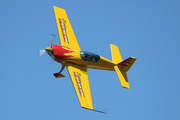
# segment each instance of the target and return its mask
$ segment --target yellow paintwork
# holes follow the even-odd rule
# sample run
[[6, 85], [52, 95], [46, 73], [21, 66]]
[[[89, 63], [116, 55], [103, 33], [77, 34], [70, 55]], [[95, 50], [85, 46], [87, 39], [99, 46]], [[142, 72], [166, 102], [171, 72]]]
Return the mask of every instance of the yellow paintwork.
[[[86, 67], [84, 66], [82, 66], [70, 63], [67, 63], [66, 66], [70, 76], [75, 90], [80, 103], [81, 107], [89, 109], [93, 109], [92, 103], [90, 90], [89, 85], [88, 77]], [[76, 76], [77, 74], [78, 76], [78, 77]]]
[[[64, 66], [66, 66], [68, 71], [75, 90], [80, 103], [81, 107], [93, 110], [93, 107], [91, 97], [89, 84], [87, 72], [87, 68], [97, 69], [115, 71], [120, 81], [121, 85], [125, 88], [129, 88], [129, 85], [126, 73], [135, 61], [137, 59], [133, 57], [131, 57], [123, 61], [119, 51], [118, 47], [112, 44], [110, 45], [112, 57], [112, 61], [109, 60], [101, 56], [100, 57], [99, 61], [95, 63], [89, 62], [86, 61], [81, 58], [80, 53], [81, 50], [79, 46], [68, 18], [66, 13], [64, 9], [53, 6], [57, 28], [59, 36], [60, 43], [63, 49], [64, 49], [71, 52], [64, 53], [64, 56], [70, 56], [68, 57], [64, 57], [64, 61], [61, 63], [63, 67], [58, 74], [60, 74], [64, 68]], [[61, 75], [57, 76], [59, 75], [55, 74], [57, 75], [56, 77], [63, 76]]]
[[69, 56], [68, 55], [74, 56], [71, 58], [64, 58], [67, 59], [78, 60], [82, 59], [81, 58], [79, 54], [79, 51], [77, 50], [71, 49], [73, 52], [63, 54], [65, 55]]
[[110, 44], [111, 51], [112, 61], [116, 64], [117, 64], [122, 61], [122, 58], [119, 51], [118, 47], [112, 44]]
[[128, 88], [130, 88], [129, 85], [126, 73], [130, 68], [135, 61], [137, 59], [133, 57], [131, 57], [123, 61], [122, 62], [122, 58], [119, 51], [118, 47], [112, 44], [110, 44], [111, 50], [112, 60], [116, 65], [114, 66], [114, 70], [115, 70], [120, 82], [122, 86], [122, 87], [130, 89]]
[[114, 68], [119, 79], [122, 86], [122, 87], [130, 89], [128, 88], [130, 88], [129, 85], [126, 73], [125, 71], [124, 73], [118, 65], [115, 65]]
[[[76, 56], [76, 57], [67, 58], [69, 59], [65, 61], [68, 62], [80, 65], [85, 66], [88, 68], [96, 69], [107, 70], [114, 71], [114, 66], [115, 64], [111, 61], [107, 59], [102, 57], [103, 56], [100, 56], [100, 60], [96, 63], [93, 63], [87, 62], [81, 59], [81, 58], [78, 52], [75, 54], [73, 55]], [[74, 54], [70, 54], [72, 55]]]
[[[57, 6], [53, 6], [54, 10], [55, 18], [58, 32], [59, 36], [59, 39], [62, 46], [68, 46], [66, 47], [72, 48], [76, 50], [80, 50], [79, 51], [81, 50], [79, 46], [74, 33], [68, 18], [66, 13], [64, 9], [56, 7]], [[60, 19], [63, 21], [65, 30], [66, 31], [66, 35], [65, 36], [67, 35], [68, 43], [66, 39], [64, 39], [62, 30], [61, 27], [59, 18]]]

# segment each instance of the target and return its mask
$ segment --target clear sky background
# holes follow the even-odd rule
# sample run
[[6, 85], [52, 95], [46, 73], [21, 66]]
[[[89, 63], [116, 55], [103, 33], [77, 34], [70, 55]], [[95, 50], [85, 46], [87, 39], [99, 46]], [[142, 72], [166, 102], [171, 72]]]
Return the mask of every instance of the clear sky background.
[[[0, 120], [70, 120], [74, 119], [83, 120], [173, 120], [180, 120], [180, 74], [179, 70], [180, 66], [180, 0], [111, 0], [91, 0], [87, 1], [79, 0], [31, 0], [27, 1], [19, 0], [1, 0], [0, 3], [0, 52], [1, 56], [0, 63]], [[39, 58], [38, 55], [38, 50], [48, 47], [51, 33], [57, 36], [54, 44], [59, 44], [59, 40], [53, 10], [53, 6], [57, 6], [66, 10], [68, 16], [77, 39], [81, 49], [82, 50], [96, 53], [110, 60], [111, 61], [110, 44], [114, 44], [118, 46], [123, 59], [133, 56], [137, 58], [137, 60], [127, 74], [129, 79], [130, 89], [126, 89], [122, 88], [117, 76], [115, 72], [99, 70], [88, 69], [88, 74], [93, 104], [94, 109], [101, 110], [106, 110], [107, 115], [83, 109], [80, 106], [66, 68], [63, 73], [66, 77], [61, 79], [57, 79], [52, 75], [61, 69], [61, 65], [53, 60], [46, 54]]]

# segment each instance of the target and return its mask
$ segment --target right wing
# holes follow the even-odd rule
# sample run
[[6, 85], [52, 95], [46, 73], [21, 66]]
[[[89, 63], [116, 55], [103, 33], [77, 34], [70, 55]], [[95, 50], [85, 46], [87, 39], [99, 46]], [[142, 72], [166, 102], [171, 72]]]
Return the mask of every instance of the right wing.
[[88, 78], [87, 71], [85, 66], [82, 66], [70, 63], [67, 63], [66, 66], [70, 76], [72, 82], [78, 98], [81, 106], [83, 108], [94, 110], [93, 109], [92, 103], [90, 90]]
[[56, 23], [59, 36], [60, 44], [63, 46], [70, 47], [68, 48], [73, 48], [73, 49], [81, 51], [80, 47], [79, 46], [74, 33], [68, 18], [66, 13], [64, 9], [56, 7], [57, 6], [53, 6], [54, 10], [54, 12]]

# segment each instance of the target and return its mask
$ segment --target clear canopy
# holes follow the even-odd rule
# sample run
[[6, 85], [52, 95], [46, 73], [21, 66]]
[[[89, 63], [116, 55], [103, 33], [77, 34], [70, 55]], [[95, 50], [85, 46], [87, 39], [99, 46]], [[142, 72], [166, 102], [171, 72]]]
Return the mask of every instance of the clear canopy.
[[99, 61], [100, 57], [100, 56], [93, 53], [82, 51], [80, 51], [80, 55], [83, 60], [89, 62], [93, 63], [97, 63]]

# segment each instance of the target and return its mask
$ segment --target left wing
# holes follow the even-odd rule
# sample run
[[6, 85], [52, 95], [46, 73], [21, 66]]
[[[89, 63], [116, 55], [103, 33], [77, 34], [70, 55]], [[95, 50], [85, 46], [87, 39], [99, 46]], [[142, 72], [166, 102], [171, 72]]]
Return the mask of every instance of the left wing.
[[67, 63], [66, 66], [70, 76], [72, 82], [78, 98], [81, 106], [83, 108], [94, 110], [93, 109], [92, 103], [90, 90], [89, 83], [88, 79], [87, 70], [85, 66], [82, 66], [70, 63]]
[[80, 47], [79, 46], [74, 33], [70, 23], [67, 15], [64, 9], [56, 7], [57, 6], [53, 6], [54, 10], [54, 12], [56, 23], [59, 36], [60, 44], [63, 46], [70, 47], [68, 48], [73, 48], [73, 49], [81, 51]]

